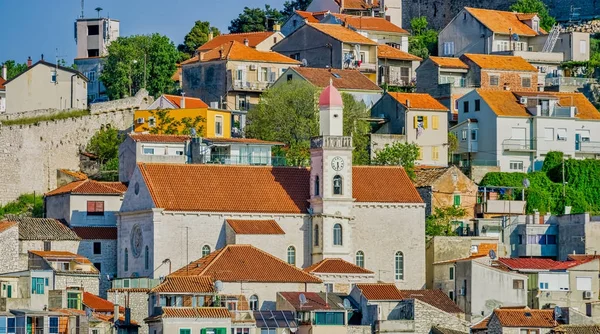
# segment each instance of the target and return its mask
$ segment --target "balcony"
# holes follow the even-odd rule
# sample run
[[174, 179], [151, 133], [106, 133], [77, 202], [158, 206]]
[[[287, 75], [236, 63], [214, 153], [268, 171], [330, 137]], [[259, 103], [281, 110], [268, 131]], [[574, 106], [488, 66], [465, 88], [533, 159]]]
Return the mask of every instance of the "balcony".
[[450, 84], [452, 88], [453, 87], [458, 88], [465, 88], [467, 87], [467, 83], [466, 78], [461, 77], [445, 76], [441, 76], [439, 80], [439, 84]]
[[526, 201], [508, 200], [488, 200], [483, 203], [477, 204], [476, 209], [476, 213], [485, 214], [524, 214], [526, 205]]
[[535, 152], [535, 147], [533, 139], [507, 139], [503, 141], [502, 146], [504, 151], [519, 152]]
[[377, 64], [373, 63], [360, 63], [360, 65], [357, 65], [356, 68], [357, 69], [362, 72], [376, 73], [377, 69]]
[[383, 333], [388, 332], [392, 333], [405, 332], [415, 332], [415, 320], [381, 320], [376, 322], [376, 328], [378, 333]]
[[545, 86], [568, 86], [581, 87], [587, 84], [594, 84], [598, 82], [595, 78], [572, 77], [550, 77], [545, 79]]
[[272, 83], [273, 82], [260, 82], [256, 81], [252, 82], [248, 81], [235, 80], [232, 89], [238, 91], [252, 91], [261, 92], [267, 89]]
[[581, 141], [576, 143], [576, 153], [600, 154], [600, 142]]
[[261, 154], [236, 155], [224, 154], [211, 154], [206, 163], [211, 164], [234, 165], [244, 165], [267, 166], [286, 166], [286, 161], [285, 157], [271, 156], [269, 151], [269, 155]]
[[352, 149], [352, 137], [346, 136], [321, 136], [319, 137], [315, 137], [311, 138], [311, 149], [318, 148], [347, 148]]

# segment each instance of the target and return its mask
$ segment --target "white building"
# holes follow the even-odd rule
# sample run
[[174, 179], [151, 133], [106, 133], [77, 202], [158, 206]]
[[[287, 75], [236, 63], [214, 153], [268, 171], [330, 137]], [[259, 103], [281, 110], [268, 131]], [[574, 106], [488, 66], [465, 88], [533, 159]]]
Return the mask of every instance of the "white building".
[[[566, 157], [577, 158], [596, 158], [600, 153], [600, 113], [582, 93], [491, 91], [477, 89], [459, 99], [458, 124], [449, 130], [457, 136], [459, 143], [458, 155], [463, 166], [499, 166], [502, 172], [523, 172], [539, 170], [548, 151], [562, 151]], [[467, 112], [463, 111], [465, 105], [475, 107]]]
[[0, 113], [2, 113], [6, 111], [6, 92], [4, 84], [6, 82], [7, 74], [7, 69], [6, 65], [3, 65], [2, 69], [2, 73], [0, 77]]

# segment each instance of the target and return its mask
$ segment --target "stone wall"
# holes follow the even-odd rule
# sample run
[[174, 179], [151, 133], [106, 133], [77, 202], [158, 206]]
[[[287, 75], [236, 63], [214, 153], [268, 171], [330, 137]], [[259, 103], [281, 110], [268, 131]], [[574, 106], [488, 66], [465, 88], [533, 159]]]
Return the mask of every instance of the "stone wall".
[[143, 320], [148, 317], [148, 289], [112, 289], [108, 291], [108, 296], [107, 300], [124, 307], [128, 306], [131, 310], [131, 320], [137, 322], [140, 326], [138, 334], [149, 334], [148, 326]]
[[19, 256], [19, 243], [18, 239], [19, 235], [18, 230], [18, 226], [16, 225], [0, 233], [0, 254], [2, 254], [3, 261], [0, 261], [0, 273], [5, 273], [28, 269], [25, 262], [25, 266], [20, 265]]
[[428, 334], [433, 326], [437, 326], [465, 333], [469, 333], [469, 323], [460, 318], [456, 315], [444, 312], [439, 309], [418, 300], [414, 300], [414, 304], [415, 328], [414, 333], [419, 333]]
[[108, 112], [129, 110], [132, 109], [145, 109], [151, 105], [154, 101], [153, 97], [149, 96], [147, 90], [142, 89], [137, 92], [135, 96], [127, 98], [105, 102], [92, 104], [90, 108], [91, 110], [91, 114], [99, 114]]
[[57, 273], [55, 277], [55, 290], [66, 290], [70, 287], [82, 287], [84, 291], [89, 292], [97, 296], [99, 292], [99, 276], [93, 275], [64, 274]]
[[[117, 240], [97, 240], [81, 240], [77, 253], [86, 257], [95, 265], [98, 263], [101, 265], [99, 269], [101, 273], [100, 277], [99, 296], [106, 299], [106, 291], [112, 286], [107, 276], [115, 277], [117, 273]], [[94, 254], [94, 242], [101, 242], [101, 254]]]
[[56, 188], [56, 169], [64, 169], [79, 170], [79, 153], [86, 145], [95, 132], [105, 125], [109, 124], [121, 130], [131, 127], [133, 123], [133, 109], [126, 110], [118, 111], [67, 119], [41, 122], [37, 124], [26, 125], [0, 126], [0, 191], [0, 205], [15, 199], [21, 194], [36, 192], [40, 194]]

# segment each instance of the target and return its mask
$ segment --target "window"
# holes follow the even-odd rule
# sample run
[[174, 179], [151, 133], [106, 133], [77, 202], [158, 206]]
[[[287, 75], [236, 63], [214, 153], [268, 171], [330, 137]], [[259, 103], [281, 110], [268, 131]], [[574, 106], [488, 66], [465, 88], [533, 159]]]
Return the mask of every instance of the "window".
[[204, 257], [210, 254], [211, 250], [210, 246], [206, 245], [204, 245], [202, 249], [202, 257]]
[[580, 291], [591, 291], [592, 289], [592, 277], [576, 277], [576, 282], [577, 290]]
[[93, 263], [93, 264], [96, 269], [98, 269], [99, 272], [101, 272], [101, 263], [97, 262]]
[[432, 129], [437, 130], [439, 127], [439, 116], [432, 116]]
[[44, 294], [45, 280], [44, 278], [40, 278], [32, 277], [31, 293], [34, 294]]
[[449, 290], [448, 295], [451, 300], [454, 301], [454, 292], [453, 290]]
[[530, 88], [531, 86], [531, 77], [522, 77], [521, 80], [521, 86], [526, 88]]
[[513, 281], [513, 289], [521, 290], [524, 289], [524, 280], [520, 280], [516, 279], [514, 280]]
[[456, 193], [453, 197], [453, 200], [454, 206], [460, 206], [461, 204], [461, 195], [457, 194]]
[[104, 201], [87, 201], [87, 215], [104, 215]]
[[179, 330], [179, 334], [191, 334], [191, 329], [183, 329], [183, 328]]
[[403, 253], [399, 251], [395, 253], [395, 280], [403, 280], [404, 276], [404, 262]]
[[287, 260], [288, 264], [296, 266], [296, 252], [295, 247], [291, 246], [289, 246], [287, 250]]
[[418, 156], [417, 160], [423, 160], [423, 154], [424, 156], [423, 151], [424, 151], [422, 147], [418, 147]]
[[557, 131], [557, 140], [560, 141], [566, 141], [567, 139], [567, 129], [565, 128], [558, 128]]
[[101, 246], [101, 242], [94, 242], [93, 245], [93, 254], [97, 255], [102, 253], [101, 251], [102, 247]]
[[234, 334], [249, 334], [250, 332], [250, 328], [232, 328], [231, 333]]
[[314, 190], [315, 196], [319, 196], [320, 194], [320, 180], [318, 174], [316, 177], [315, 175]]
[[540, 290], [548, 290], [548, 288], [549, 284], [546, 282], [540, 282], [539, 285]]
[[91, 36], [99, 35], [99, 25], [88, 25], [88, 35]]
[[552, 128], [545, 128], [544, 131], [544, 135], [545, 141], [554, 141], [554, 129]]
[[468, 130], [467, 129], [463, 129], [461, 133], [461, 141], [466, 141], [467, 139]]
[[145, 270], [148, 270], [150, 265], [149, 264], [150, 261], [149, 248], [148, 246], [145, 246], [145, 252], [144, 257], [145, 263], [144, 268], [145, 266]]
[[48, 333], [51, 334], [58, 334], [59, 332], [59, 318], [57, 317], [48, 317], [49, 325], [49, 329]]
[[343, 194], [342, 183], [342, 178], [340, 175], [336, 175], [333, 179], [333, 194], [336, 195], [341, 195]]
[[293, 23], [293, 27], [296, 28], [298, 23], [298, 20], [295, 19], [291, 22]]
[[497, 75], [490, 75], [489, 78], [489, 85], [492, 86], [499, 86], [499, 76]]
[[125, 248], [124, 255], [124, 271], [127, 272], [128, 270], [128, 250], [129, 249]]
[[96, 72], [94, 71], [89, 71], [91, 72], [87, 72], [86, 76], [88, 79], [90, 83], [92, 83], [96, 81]]
[[320, 239], [319, 230], [319, 225], [315, 225], [314, 230], [314, 246], [319, 246], [319, 237]]
[[82, 310], [82, 304], [81, 293], [77, 292], [68, 292], [67, 295], [67, 304], [69, 309], [73, 309]]
[[587, 52], [587, 41], [583, 40], [578, 41], [580, 42], [580, 54], [586, 54]]
[[519, 171], [523, 171], [523, 162], [521, 161], [510, 161], [509, 165], [509, 169], [512, 170]]
[[455, 273], [455, 269], [453, 266], [449, 268], [449, 278], [450, 280], [454, 280]]
[[51, 241], [44, 241], [43, 244], [44, 251], [51, 251]]
[[475, 109], [476, 113], [478, 111], [480, 111], [481, 104], [481, 100], [480, 99], [476, 99], [475, 102]]
[[344, 325], [344, 317], [345, 313], [343, 312], [315, 312], [314, 324], [317, 325]]
[[292, 81], [293, 79], [293, 75], [292, 74], [288, 74], [287, 77], [287, 81]]
[[335, 224], [333, 228], [333, 237], [334, 241], [333, 244], [336, 245], [343, 245], [343, 239], [342, 228], [341, 224], [337, 223], [339, 224]]
[[329, 293], [333, 293], [333, 283], [324, 283], [325, 289], [326, 292]]
[[269, 68], [265, 67], [259, 67], [258, 80], [259, 81], [267, 82], [269, 78]]
[[143, 154], [146, 155], [154, 155], [154, 151], [155, 152], [154, 148], [143, 148]]
[[432, 146], [432, 160], [436, 161], [439, 160], [439, 147], [434, 146], [433, 148]]
[[473, 141], [477, 141], [478, 134], [478, 130], [474, 129], [472, 130], [471, 131], [471, 140]]
[[261, 328], [261, 333], [259, 334], [277, 334], [276, 329], [272, 328], [272, 329], [265, 328]]
[[52, 72], [51, 70], [51, 81], [52, 83], [56, 83], [57, 81], [57, 72], [53, 70]]
[[362, 268], [364, 268], [364, 252], [362, 251], [358, 251], [356, 254], [356, 265]]
[[100, 56], [99, 49], [88, 49], [88, 57], [98, 57]]
[[454, 42], [444, 42], [443, 45], [443, 50], [444, 56], [453, 56], [454, 54]]
[[215, 118], [215, 135], [218, 136], [223, 136], [223, 117], [220, 115], [216, 115]]
[[539, 21], [535, 20], [532, 20], [532, 29], [537, 32], [539, 31]]
[[464, 113], [468, 113], [469, 111], [469, 101], [464, 101], [463, 104], [463, 111]]
[[249, 306], [251, 310], [256, 311], [259, 309], [259, 300], [257, 295], [252, 295], [249, 299]]
[[535, 329], [521, 329], [520, 332], [520, 334], [539, 334], [539, 330]]
[[148, 126], [151, 127], [155, 127], [156, 125], [156, 121], [155, 117], [149, 117], [148, 120]]
[[249, 106], [248, 102], [247, 97], [246, 95], [237, 95], [236, 100], [237, 109], [240, 110], [248, 110]]

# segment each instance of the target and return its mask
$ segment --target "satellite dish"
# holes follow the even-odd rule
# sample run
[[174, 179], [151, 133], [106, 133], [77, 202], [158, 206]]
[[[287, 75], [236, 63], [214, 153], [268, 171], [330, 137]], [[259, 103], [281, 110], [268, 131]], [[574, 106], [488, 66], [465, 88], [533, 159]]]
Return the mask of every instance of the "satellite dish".
[[86, 316], [88, 319], [92, 317], [92, 310], [90, 308], [86, 308], [85, 312]]
[[555, 306], [554, 311], [554, 316], [555, 320], [557, 320], [561, 318], [562, 316], [562, 310], [559, 306]]
[[514, 32], [511, 36], [513, 41], [519, 41], [519, 35], [515, 33]]
[[345, 309], [352, 309], [352, 306], [350, 302], [346, 297], [343, 301], [343, 305]]
[[218, 280], [214, 282], [214, 287], [216, 291], [217, 292], [221, 292], [223, 289], [223, 282], [219, 280]]
[[307, 301], [306, 297], [302, 292], [300, 295], [299, 293], [299, 298], [301, 308], [305, 303], [306, 305]]
[[195, 138], [197, 136], [197, 132], [195, 128], [191, 128], [190, 131], [191, 136]]
[[488, 255], [492, 260], [496, 259], [496, 252], [492, 249], [491, 249], [488, 254]]
[[524, 178], [522, 182], [523, 187], [525, 188], [529, 188], [531, 183], [530, 184], [530, 180], [526, 178]]
[[302, 59], [302, 67], [307, 67], [308, 65], [308, 63], [306, 59]]

